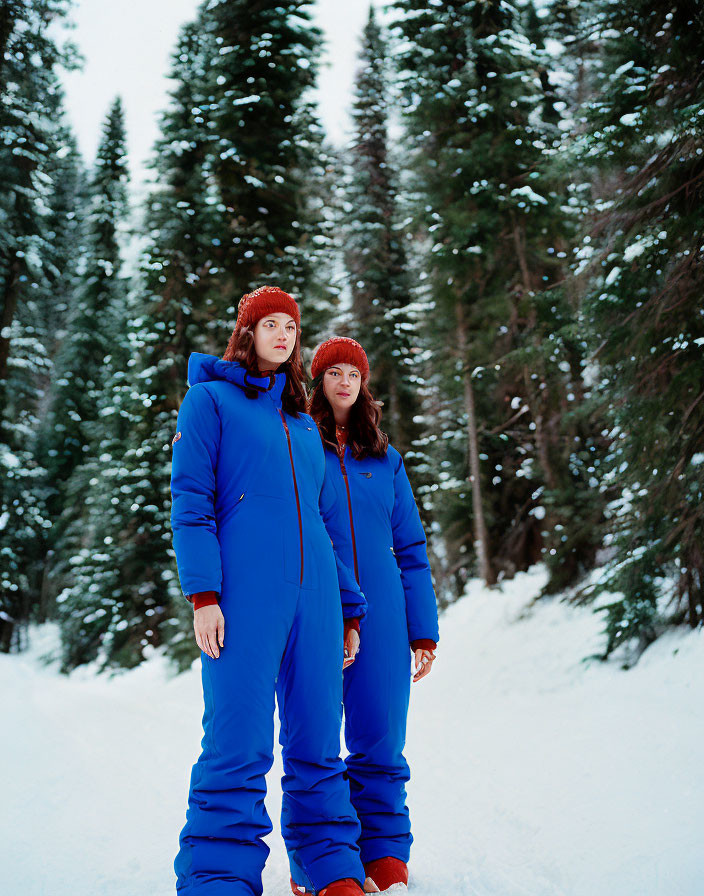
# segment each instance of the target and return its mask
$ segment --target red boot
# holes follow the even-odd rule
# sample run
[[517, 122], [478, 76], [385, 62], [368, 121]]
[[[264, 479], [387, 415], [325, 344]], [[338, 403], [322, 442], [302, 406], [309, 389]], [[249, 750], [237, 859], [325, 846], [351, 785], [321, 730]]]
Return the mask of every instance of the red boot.
[[408, 882], [408, 869], [406, 863], [394, 857], [384, 857], [370, 862], [364, 865], [366, 875], [374, 881], [380, 892], [385, 892], [392, 886], [400, 884], [407, 886]]
[[292, 878], [290, 878], [290, 884], [292, 893], [296, 896], [314, 896], [310, 891], [306, 890], [305, 886], [296, 884]]
[[347, 878], [332, 882], [318, 892], [318, 896], [364, 896], [364, 892], [356, 880]]

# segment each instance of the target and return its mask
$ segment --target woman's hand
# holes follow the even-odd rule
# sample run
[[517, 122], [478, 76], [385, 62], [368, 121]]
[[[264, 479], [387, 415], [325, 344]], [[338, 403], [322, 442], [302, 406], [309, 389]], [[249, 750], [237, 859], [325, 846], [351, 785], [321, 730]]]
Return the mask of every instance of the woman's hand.
[[345, 636], [344, 641], [344, 653], [343, 670], [354, 662], [360, 645], [360, 636], [355, 628], [350, 627]]
[[413, 678], [413, 682], [417, 682], [427, 675], [431, 670], [435, 655], [432, 650], [419, 648], [415, 650], [415, 663], [416, 673]]
[[223, 614], [218, 604], [204, 606], [194, 611], [194, 628], [196, 641], [201, 650], [215, 660], [220, 656], [219, 648], [224, 647], [224, 638], [225, 622]]

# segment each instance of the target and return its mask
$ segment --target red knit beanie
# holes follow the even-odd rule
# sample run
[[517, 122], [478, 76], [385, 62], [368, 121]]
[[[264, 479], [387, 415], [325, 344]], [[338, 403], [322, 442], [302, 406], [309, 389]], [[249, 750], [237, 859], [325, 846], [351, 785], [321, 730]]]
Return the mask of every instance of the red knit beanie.
[[369, 364], [365, 351], [359, 343], [349, 337], [334, 337], [322, 343], [316, 351], [312, 363], [311, 371], [313, 379], [330, 367], [340, 363], [348, 363], [358, 368], [362, 376], [362, 380], [366, 381], [369, 376]]
[[288, 313], [295, 320], [297, 327], [300, 327], [300, 310], [293, 297], [278, 287], [265, 285], [242, 297], [238, 306], [238, 314], [235, 329], [243, 327], [252, 326], [263, 317], [278, 312]]

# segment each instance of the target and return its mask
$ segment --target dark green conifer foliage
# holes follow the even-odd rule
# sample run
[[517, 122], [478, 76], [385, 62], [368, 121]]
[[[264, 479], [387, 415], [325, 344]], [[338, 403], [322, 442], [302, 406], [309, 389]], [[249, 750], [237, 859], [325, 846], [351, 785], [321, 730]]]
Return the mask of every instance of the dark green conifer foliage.
[[[186, 628], [186, 608], [192, 614], [178, 584], [168, 523], [170, 507], [170, 444], [186, 378], [185, 362], [192, 350], [216, 351], [217, 270], [212, 257], [222, 226], [210, 163], [213, 136], [203, 110], [208, 108], [206, 75], [212, 56], [212, 37], [199, 21], [184, 27], [172, 57], [171, 77], [174, 82], [170, 105], [161, 118], [161, 135], [156, 144], [153, 164], [154, 180], [145, 211], [146, 244], [141, 259], [140, 274], [125, 311], [124, 358], [107, 383], [100, 443], [88, 482], [90, 498], [98, 518], [72, 594], [72, 602], [81, 601], [81, 611], [67, 614], [64, 625], [68, 632], [65, 666], [71, 667], [99, 655], [102, 665], [133, 666], [142, 660], [148, 647], [171, 641], [175, 652]], [[186, 650], [187, 659], [193, 659], [194, 650]]]
[[215, 50], [210, 66], [210, 107], [208, 113], [215, 134], [213, 172], [219, 195], [223, 224], [218, 257], [222, 314], [233, 325], [238, 301], [244, 293], [268, 282], [279, 285], [304, 303], [307, 333], [317, 332], [323, 322], [328, 290], [315, 282], [316, 263], [327, 241], [321, 230], [321, 207], [311, 199], [311, 186], [323, 176], [325, 166], [321, 158], [322, 137], [310, 92], [317, 76], [321, 34], [310, 22], [309, 1], [291, 0], [275, 4], [253, 3], [245, 0], [209, 3], [203, 15], [214, 36]]
[[[89, 441], [88, 424], [96, 418], [98, 400], [104, 390], [107, 374], [107, 360], [113, 348], [115, 312], [111, 307], [124, 289], [119, 273], [120, 262], [116, 228], [126, 212], [126, 171], [123, 123], [121, 106], [117, 100], [106, 121], [95, 170], [90, 178], [84, 223], [78, 221], [63, 238], [74, 238], [73, 257], [80, 256], [80, 281], [77, 289], [74, 275], [72, 293], [61, 303], [67, 306], [63, 318], [64, 330], [55, 359], [48, 401], [48, 412], [42, 428], [43, 437], [51, 443], [47, 471], [57, 492], [51, 506], [57, 515], [66, 507], [62, 495], [72, 474], [85, 457]], [[58, 524], [57, 533], [63, 528]]]
[[612, 444], [606, 483], [619, 488], [620, 498], [610, 506], [610, 527], [615, 535], [615, 554], [601, 589], [616, 595], [606, 607], [607, 655], [620, 646], [635, 647], [635, 657], [671, 622], [700, 625], [704, 619], [704, 385], [702, 358], [704, 331], [701, 298], [704, 287], [704, 104], [703, 81], [704, 14], [697, 3], [663, 3], [639, 1], [626, 6], [602, 1], [592, 4], [591, 37], [602, 43], [603, 76], [599, 98], [590, 105], [587, 128], [579, 147], [582, 164], [592, 168], [596, 189], [597, 223], [586, 246], [593, 253], [592, 276], [584, 307], [600, 377], [599, 388], [609, 415]]
[[[59, 605], [65, 668], [77, 657], [93, 658], [98, 645], [95, 635], [104, 614], [95, 606], [94, 597], [100, 586], [93, 566], [100, 557], [95, 539], [111, 515], [100, 467], [105, 461], [115, 376], [120, 377], [126, 361], [124, 323], [127, 312], [127, 282], [122, 273], [121, 243], [127, 214], [127, 189], [128, 179], [124, 115], [119, 97], [113, 102], [106, 118], [90, 182], [90, 198], [86, 220], [85, 261], [80, 286], [69, 317], [66, 334], [57, 356], [47, 423], [54, 445], [50, 463], [51, 480], [57, 489], [52, 501], [60, 510], [52, 525], [51, 585]], [[108, 575], [117, 576], [120, 570], [111, 569]]]
[[0, 651], [20, 647], [23, 628], [35, 607], [40, 606], [42, 541], [49, 526], [43, 489], [44, 473], [37, 459], [35, 433], [44, 407], [46, 383], [52, 366], [47, 348], [52, 342], [51, 325], [53, 320], [51, 287], [62, 274], [60, 258], [52, 245], [53, 229], [65, 217], [60, 208], [57, 155], [66, 151], [66, 134], [57, 69], [73, 65], [74, 52], [68, 43], [60, 47], [51, 28], [65, 13], [69, 4], [60, 0], [39, 0], [31, 3], [18, 0], [0, 6], [0, 238], [0, 526], [3, 548], [0, 554]]
[[172, 59], [172, 78], [175, 84], [169, 107], [162, 117], [161, 132], [154, 154], [155, 187], [149, 198], [146, 218], [149, 240], [141, 261], [141, 287], [130, 321], [131, 356], [126, 386], [126, 403], [134, 426], [120, 456], [121, 476], [114, 479], [113, 495], [122, 498], [114, 543], [107, 552], [118, 562], [123, 573], [111, 596], [114, 605], [112, 625], [104, 644], [105, 661], [112, 664], [131, 665], [142, 660], [147, 645], [168, 644], [170, 654], [183, 666], [191, 662], [198, 652], [192, 637], [192, 608], [182, 594], [178, 580], [169, 524], [170, 500], [171, 441], [186, 380], [186, 362], [192, 350], [221, 354], [224, 349], [218, 295], [221, 279], [215, 259], [223, 226], [213, 176], [213, 129], [206, 113], [208, 74], [213, 52], [213, 38], [200, 21], [184, 27]]
[[[576, 11], [571, 3], [558, 3], [535, 17], [532, 4], [527, 7], [526, 26], [532, 42], [542, 98], [532, 119], [534, 146], [541, 151], [530, 177], [535, 189], [546, 201], [523, 218], [515, 245], [521, 268], [521, 282], [516, 294], [513, 346], [501, 361], [503, 376], [513, 382], [511, 429], [524, 434], [529, 465], [534, 461], [540, 484], [533, 494], [529, 517], [542, 519], [541, 556], [551, 573], [545, 592], [558, 592], [576, 583], [594, 563], [603, 535], [605, 495], [598, 490], [607, 440], [600, 434], [605, 422], [584, 374], [589, 347], [579, 320], [579, 291], [569, 276], [568, 264], [578, 233], [579, 214], [584, 210], [583, 191], [569, 152], [574, 117], [579, 114], [577, 95], [582, 88], [583, 72], [574, 74], [558, 93], [553, 83], [552, 68], [566, 68], [580, 52], [574, 45]], [[561, 38], [563, 49], [560, 56], [545, 51], [546, 37]], [[521, 534], [521, 527], [509, 534]]]
[[[546, 487], [555, 494], [573, 488], [568, 470], [572, 459], [562, 422], [568, 403], [576, 399], [571, 383], [581, 378], [579, 339], [564, 340], [564, 331], [573, 325], [573, 311], [560, 290], [542, 296], [564, 276], [568, 244], [561, 207], [561, 192], [549, 164], [558, 132], [540, 115], [545, 108], [545, 63], [538, 49], [525, 37], [526, 16], [512, 4], [452, 2], [432, 7], [412, 1], [394, 4], [406, 13], [397, 27], [405, 40], [399, 62], [411, 164], [418, 193], [418, 222], [430, 239], [428, 262], [433, 308], [429, 321], [435, 340], [432, 377], [447, 407], [440, 418], [443, 438], [435, 440], [440, 481], [436, 494], [438, 517], [448, 540], [448, 572], [466, 568], [471, 542], [487, 542], [485, 562], [479, 545], [479, 572], [486, 581], [525, 568], [555, 547], [543, 538], [554, 530], [540, 520], [546, 509], [554, 522], [555, 502], [546, 508]], [[595, 553], [590, 543], [571, 572], [574, 577]], [[478, 503], [486, 521], [478, 523]], [[470, 454], [471, 484], [466, 481]], [[478, 481], [482, 502], [473, 491]]]
[[46, 169], [52, 185], [52, 196], [44, 224], [48, 253], [46, 259], [46, 277], [48, 298], [45, 317], [46, 337], [44, 345], [47, 356], [54, 359], [67, 332], [69, 318], [79, 280], [79, 274], [84, 264], [85, 232], [84, 219], [86, 214], [90, 188], [84, 164], [79, 152], [75, 137], [65, 125], [57, 133], [59, 144], [58, 151], [47, 158]]
[[52, 406], [56, 396], [58, 375], [56, 359], [69, 335], [70, 318], [81, 289], [81, 273], [84, 268], [86, 247], [84, 219], [86, 215], [89, 189], [83, 163], [72, 135], [66, 131], [64, 144], [56, 154], [47, 159], [47, 171], [53, 185], [53, 193], [45, 223], [46, 253], [44, 257], [46, 272], [46, 296], [41, 309], [43, 328], [41, 351], [45, 359], [37, 423], [35, 457], [45, 472], [43, 480], [36, 482], [34, 490], [45, 506], [48, 525], [43, 530], [45, 538], [37, 540], [36, 549], [37, 585], [35, 589], [39, 596], [33, 600], [35, 618], [41, 620], [55, 613], [55, 598], [59, 590], [52, 580], [61, 515], [65, 507], [64, 482], [61, 477], [64, 464], [64, 446], [54, 427], [58, 423], [56, 411]]
[[100, 400], [104, 393], [109, 375], [109, 365], [120, 329], [126, 290], [122, 275], [118, 230], [127, 212], [127, 169], [123, 111], [120, 100], [116, 99], [107, 115], [89, 187], [90, 198], [86, 218], [85, 256], [79, 291], [70, 310], [65, 334], [55, 361], [47, 424], [54, 445], [48, 473], [57, 490], [57, 509], [64, 519], [56, 523], [56, 538], [61, 541], [67, 525], [81, 513], [74, 505], [66, 507], [65, 492], [76, 469], [86, 458], [91, 449], [90, 424], [97, 419]]
[[352, 111], [354, 138], [347, 152], [349, 173], [345, 193], [345, 214], [341, 230], [352, 305], [349, 322], [344, 329], [364, 346], [370, 363], [370, 388], [375, 397], [385, 403], [382, 426], [398, 449], [404, 454], [420, 430], [414, 419], [418, 412], [417, 388], [409, 382], [414, 366], [414, 334], [407, 310], [410, 299], [410, 280], [404, 243], [406, 234], [400, 224], [396, 198], [397, 180], [390, 159], [388, 132], [388, 71], [386, 42], [371, 6], [368, 21], [364, 29]]
[[146, 220], [148, 238], [142, 261], [141, 282], [131, 297], [125, 323], [127, 360], [112, 370], [94, 459], [81, 470], [96, 521], [81, 551], [74, 554], [79, 573], [75, 585], [66, 593], [64, 623], [66, 668], [99, 656], [101, 664], [130, 666], [141, 661], [147, 648], [165, 643], [178, 662], [186, 665], [198, 653], [192, 637], [192, 609], [181, 593], [171, 546], [170, 515], [170, 452], [177, 410], [186, 388], [186, 362], [192, 350], [222, 354], [230, 334], [240, 296], [263, 282], [277, 282], [305, 301], [307, 326], [327, 287], [316, 288], [310, 273], [330, 239], [319, 221], [323, 199], [317, 190], [323, 136], [306, 91], [313, 81], [319, 38], [300, 2], [277, 7], [235, 3], [202, 6], [197, 21], [183, 29], [173, 60], [174, 89], [156, 149], [156, 185], [149, 199]]

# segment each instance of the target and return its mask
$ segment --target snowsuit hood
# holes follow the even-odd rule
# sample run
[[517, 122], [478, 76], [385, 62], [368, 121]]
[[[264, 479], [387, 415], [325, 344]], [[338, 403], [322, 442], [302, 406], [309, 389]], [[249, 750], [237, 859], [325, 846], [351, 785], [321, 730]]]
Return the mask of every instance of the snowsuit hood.
[[281, 399], [287, 377], [285, 372], [275, 374], [272, 380], [270, 376], [258, 377], [252, 376], [240, 362], [223, 360], [214, 355], [196, 352], [192, 352], [189, 358], [188, 365], [188, 385], [191, 387], [199, 383], [221, 380], [232, 382], [242, 388], [253, 387], [258, 391], [270, 392], [277, 405], [281, 405]]

